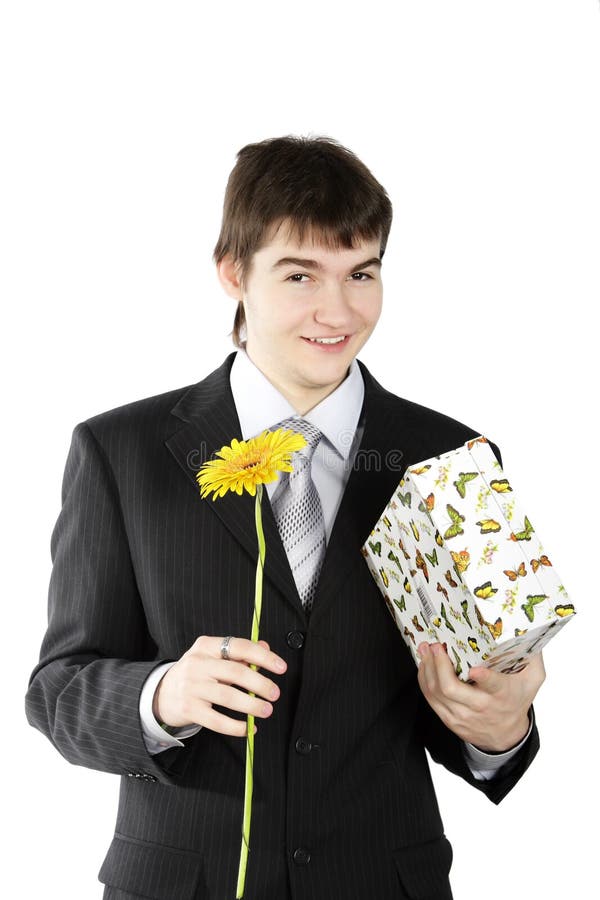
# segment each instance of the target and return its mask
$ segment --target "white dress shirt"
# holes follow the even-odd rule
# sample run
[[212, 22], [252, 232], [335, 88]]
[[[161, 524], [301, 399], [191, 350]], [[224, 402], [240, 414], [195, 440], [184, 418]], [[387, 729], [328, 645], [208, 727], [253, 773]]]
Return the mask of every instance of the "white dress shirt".
[[[318, 428], [324, 434], [313, 455], [311, 473], [322, 504], [326, 536], [328, 541], [352, 466], [354, 455], [360, 443], [363, 427], [358, 424], [364, 396], [364, 384], [357, 361], [353, 360], [346, 378], [335, 390], [302, 417]], [[242, 439], [247, 440], [266, 429], [273, 430], [284, 419], [299, 415], [289, 402], [254, 364], [241, 348], [237, 353], [230, 372], [231, 389], [241, 428]], [[144, 739], [149, 753], [157, 754], [172, 746], [184, 746], [182, 740], [198, 732], [202, 726], [192, 725], [176, 730], [176, 736], [165, 731], [154, 717], [152, 707], [155, 690], [164, 673], [175, 663], [167, 662], [154, 669], [146, 680], [140, 696], [140, 714]], [[467, 762], [475, 777], [481, 780], [491, 778], [498, 769], [514, 755], [529, 736], [529, 731], [522, 742], [513, 749], [501, 754], [486, 754], [466, 742], [464, 749]], [[278, 480], [263, 485], [271, 498], [278, 485]]]

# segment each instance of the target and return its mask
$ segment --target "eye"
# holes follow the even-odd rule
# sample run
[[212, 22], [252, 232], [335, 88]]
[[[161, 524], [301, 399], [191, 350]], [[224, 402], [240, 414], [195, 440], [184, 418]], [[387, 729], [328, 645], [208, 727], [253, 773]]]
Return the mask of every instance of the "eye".
[[368, 280], [372, 280], [373, 276], [367, 273], [363, 272], [359, 272], [355, 273], [352, 273], [352, 277], [357, 276], [362, 276]]
[[295, 281], [295, 279], [297, 279], [305, 277], [310, 277], [303, 273], [294, 273], [286, 278], [286, 281], [291, 281], [294, 283], [303, 283], [305, 282]]

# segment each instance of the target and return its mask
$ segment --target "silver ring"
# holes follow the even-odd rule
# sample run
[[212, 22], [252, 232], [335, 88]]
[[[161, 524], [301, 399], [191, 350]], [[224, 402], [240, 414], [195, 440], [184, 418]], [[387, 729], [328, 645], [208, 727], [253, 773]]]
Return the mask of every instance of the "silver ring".
[[228, 636], [223, 638], [221, 645], [220, 652], [221, 658], [228, 660], [230, 659], [229, 650], [230, 643], [232, 639], [232, 636]]

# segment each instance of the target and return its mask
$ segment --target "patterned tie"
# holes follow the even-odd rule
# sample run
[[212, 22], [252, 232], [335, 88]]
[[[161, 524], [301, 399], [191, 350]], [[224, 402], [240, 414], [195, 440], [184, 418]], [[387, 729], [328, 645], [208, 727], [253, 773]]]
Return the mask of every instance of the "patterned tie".
[[304, 419], [291, 417], [275, 426], [301, 433], [307, 441], [307, 445], [294, 453], [292, 460], [293, 472], [280, 474], [280, 482], [271, 500], [274, 515], [305, 612], [310, 614], [326, 547], [324, 519], [320, 499], [311, 476], [311, 463], [313, 454], [322, 436], [322, 432]]

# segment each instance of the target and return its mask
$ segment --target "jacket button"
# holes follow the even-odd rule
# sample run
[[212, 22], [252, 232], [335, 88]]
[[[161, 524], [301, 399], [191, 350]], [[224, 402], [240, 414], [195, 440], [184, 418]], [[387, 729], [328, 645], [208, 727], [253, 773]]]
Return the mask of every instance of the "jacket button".
[[310, 753], [312, 749], [312, 744], [307, 740], [302, 738], [298, 738], [295, 744], [295, 748], [297, 752], [301, 754], [306, 755]]
[[295, 864], [300, 866], [308, 864], [311, 858], [310, 853], [306, 848], [297, 848], [293, 854], [293, 859]]
[[293, 630], [288, 632], [286, 636], [286, 642], [290, 648], [296, 650], [301, 649], [304, 643], [305, 636], [303, 632], [297, 630]]

